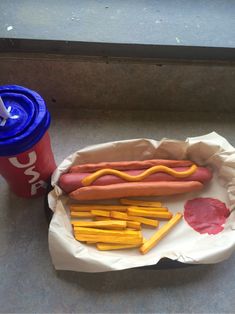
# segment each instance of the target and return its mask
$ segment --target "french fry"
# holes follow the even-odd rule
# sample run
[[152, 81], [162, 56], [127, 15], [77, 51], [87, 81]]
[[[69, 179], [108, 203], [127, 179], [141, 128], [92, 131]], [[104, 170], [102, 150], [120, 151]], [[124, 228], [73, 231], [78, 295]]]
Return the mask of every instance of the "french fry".
[[105, 243], [97, 243], [96, 248], [97, 246], [97, 249], [102, 251], [113, 250], [127, 249], [131, 248], [135, 248], [140, 246], [140, 244], [115, 244], [111, 243], [113, 244]]
[[147, 207], [161, 207], [162, 205], [162, 203], [160, 202], [155, 202], [139, 200], [127, 199], [123, 199], [125, 198], [121, 199], [120, 198], [120, 203], [124, 205], [133, 205]]
[[111, 217], [117, 219], [126, 220], [130, 221], [129, 220], [137, 222], [140, 222], [142, 224], [153, 227], [157, 227], [159, 223], [157, 220], [154, 220], [142, 217], [134, 216], [130, 216], [125, 213], [113, 211], [111, 213]]
[[91, 210], [91, 214], [94, 216], [99, 216], [110, 217], [110, 212], [109, 211], [101, 210]]
[[95, 216], [92, 218], [96, 221], [107, 221], [114, 220], [110, 217], [105, 217], [99, 216]]
[[139, 209], [133, 208], [129, 207], [131, 208], [128, 208], [128, 215], [133, 216], [147, 217], [154, 218], [166, 219], [170, 219], [172, 218], [172, 214], [169, 212], [162, 212], [146, 210]]
[[131, 228], [135, 230], [141, 230], [141, 223], [136, 221], [127, 221], [127, 228]]
[[[127, 224], [127, 228], [131, 228], [137, 230], [141, 230], [141, 223], [136, 221], [131, 221], [125, 220]], [[111, 220], [114, 221], [112, 220], [118, 221], [122, 221], [124, 220], [120, 220], [110, 217], [102, 217], [96, 216], [93, 218], [97, 221], [107, 221]]]
[[[127, 224], [127, 228], [131, 228], [137, 230], [141, 230], [141, 223], [137, 221], [131, 221], [125, 220]], [[124, 221], [120, 219], [120, 220], [110, 217], [103, 217], [95, 216], [94, 219], [98, 221], [102, 221], [103, 220], [107, 221], [109, 220], [122, 221]]]
[[[141, 245], [147, 241], [146, 238], [143, 238], [142, 240], [142, 244], [121, 244], [107, 243], [97, 243], [97, 248], [101, 250], [109, 250], [120, 249], [136, 247], [140, 247], [140, 245]], [[85, 243], [90, 244], [94, 244], [97, 242], [92, 241], [88, 241]], [[112, 246], [114, 248], [109, 248]]]
[[130, 206], [126, 209], [133, 209], [142, 210], [149, 211], [164, 212], [168, 212], [168, 208], [166, 207], [148, 207], [134, 206]]
[[155, 246], [156, 246], [159, 241], [168, 234], [171, 229], [180, 221], [183, 215], [180, 213], [178, 213], [169, 221], [160, 229], [148, 240], [140, 247], [140, 252], [143, 254], [145, 254]]
[[132, 220], [136, 222], [140, 222], [140, 223], [149, 227], [154, 227], [154, 228], [158, 227], [159, 223], [159, 221], [157, 220], [155, 220], [143, 217], [133, 216], [129, 216], [129, 219]]
[[74, 204], [70, 205], [70, 210], [73, 211], [83, 211], [100, 210], [105, 210], [109, 211], [113, 210], [120, 211], [127, 211], [127, 207], [129, 206], [123, 205], [111, 205], [89, 204]]
[[95, 235], [100, 236], [98, 235], [105, 236], [116, 236], [125, 238], [126, 237], [131, 237], [136, 238], [134, 237], [142, 238], [142, 235], [140, 231], [121, 230], [106, 230], [94, 228], [78, 227], [74, 226], [74, 233], [77, 235], [81, 234], [82, 235]]
[[127, 227], [127, 223], [126, 221], [108, 220], [106, 221], [72, 221], [71, 224], [75, 227], [86, 227], [95, 228], [120, 229], [124, 229]]
[[113, 243], [130, 244], [134, 244], [138, 245], [143, 243], [143, 241], [142, 237], [124, 236], [126, 237], [120, 236], [116, 236], [118, 235], [113, 236], [109, 235], [99, 235], [83, 234], [79, 234], [75, 233], [75, 239], [79, 241], [90, 242], [96, 242]]
[[70, 212], [71, 218], [92, 218], [94, 215], [91, 214], [91, 212], [72, 212], [71, 213]]
[[129, 220], [129, 215], [128, 217], [127, 213], [124, 213], [116, 211], [111, 211], [110, 214], [111, 218], [113, 218], [123, 220]]

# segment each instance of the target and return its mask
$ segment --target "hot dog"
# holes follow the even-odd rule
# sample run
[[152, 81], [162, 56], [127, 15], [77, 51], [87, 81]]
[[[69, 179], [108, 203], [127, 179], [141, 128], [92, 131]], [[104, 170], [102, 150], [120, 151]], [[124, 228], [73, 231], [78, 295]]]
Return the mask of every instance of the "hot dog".
[[[90, 174], [89, 172], [79, 173], [81, 172], [73, 172], [69, 173], [63, 174], [60, 178], [59, 184], [64, 192], [69, 193], [79, 188], [83, 187], [82, 180]], [[207, 182], [211, 180], [212, 174], [210, 170], [204, 167], [198, 167], [196, 171], [191, 175], [187, 177], [180, 179], [180, 181], [198, 181], [205, 184]], [[106, 175], [99, 178], [90, 185], [95, 186], [103, 186], [113, 184], [122, 183], [127, 182], [123, 179], [112, 175]], [[163, 172], [159, 172], [146, 177], [140, 182], [148, 182], [169, 181], [178, 181], [179, 179], [168, 174]], [[140, 170], [126, 170], [122, 172], [132, 175], [138, 175], [143, 171], [139, 169]], [[171, 168], [179, 172], [189, 169], [189, 167], [175, 167]]]
[[79, 200], [90, 200], [107, 199], [136, 196], [150, 196], [171, 195], [190, 192], [203, 188], [204, 184], [210, 181], [212, 177], [212, 172], [208, 169], [204, 167], [199, 167], [189, 160], [157, 160], [153, 160], [122, 162], [106, 162], [94, 164], [83, 164], [70, 168], [69, 172], [61, 176], [59, 182], [60, 187], [67, 193], [70, 193], [70, 197]]

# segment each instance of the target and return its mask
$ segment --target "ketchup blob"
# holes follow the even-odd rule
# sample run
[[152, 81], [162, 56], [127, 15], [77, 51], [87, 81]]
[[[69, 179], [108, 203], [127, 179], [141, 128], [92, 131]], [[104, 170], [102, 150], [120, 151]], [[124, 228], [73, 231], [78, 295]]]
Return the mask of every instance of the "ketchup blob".
[[216, 234], [222, 231], [224, 228], [223, 226], [226, 220], [230, 213], [229, 209], [228, 209], [224, 203], [216, 199], [210, 198], [197, 198], [187, 201], [184, 207], [184, 218], [187, 222], [193, 229], [201, 234], [207, 233], [210, 234]]

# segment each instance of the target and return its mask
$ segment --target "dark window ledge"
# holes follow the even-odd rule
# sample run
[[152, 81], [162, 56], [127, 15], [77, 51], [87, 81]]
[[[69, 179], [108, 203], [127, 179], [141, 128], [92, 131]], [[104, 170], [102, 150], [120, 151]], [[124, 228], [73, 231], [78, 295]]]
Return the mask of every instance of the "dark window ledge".
[[58, 54], [63, 54], [85, 56], [110, 57], [125, 58], [149, 58], [178, 60], [221, 61], [235, 61], [235, 48], [213, 47], [180, 46], [160, 45], [153, 45], [112, 43], [80, 42], [69, 41], [49, 40], [21, 39], [0, 38], [0, 50], [4, 53], [35, 53]]
[[70, 54], [89, 56], [114, 57], [149, 58], [199, 60], [222, 60], [235, 61], [235, 1], [205, 0], [192, 1], [188, 0], [116, 0], [50, 0], [35, 0], [27, 1], [9, 0], [1, 2], [0, 7], [1, 26], [0, 31], [0, 50], [4, 53], [8, 52]]

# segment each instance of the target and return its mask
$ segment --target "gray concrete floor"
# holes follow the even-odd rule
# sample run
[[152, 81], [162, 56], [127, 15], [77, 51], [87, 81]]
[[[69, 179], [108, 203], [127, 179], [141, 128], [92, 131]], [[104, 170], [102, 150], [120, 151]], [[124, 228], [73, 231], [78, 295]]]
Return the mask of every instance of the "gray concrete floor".
[[[0, 192], [1, 196], [0, 221], [0, 313], [8, 313], [151, 313], [234, 313], [235, 307], [235, 254], [228, 260], [216, 265], [207, 265], [184, 269], [164, 270], [160, 271], [135, 269], [116, 272], [92, 274], [57, 271], [52, 266], [48, 250], [47, 235], [47, 224], [43, 208], [43, 199], [29, 200], [19, 199], [10, 193], [4, 181], [0, 178]], [[235, 132], [234, 115], [193, 113], [126, 112], [114, 111], [107, 112], [97, 111], [74, 111], [66, 111], [52, 112], [52, 121], [51, 131], [52, 143], [57, 162], [61, 162], [67, 155], [84, 146], [113, 140], [144, 137], [158, 139], [165, 137], [183, 139], [189, 136], [196, 136], [215, 131], [228, 139], [235, 146]]]

